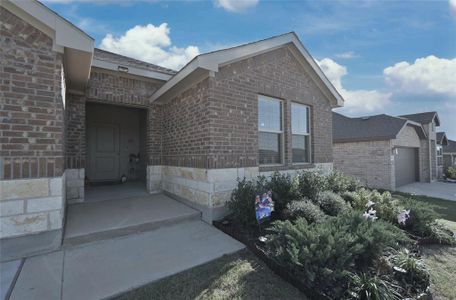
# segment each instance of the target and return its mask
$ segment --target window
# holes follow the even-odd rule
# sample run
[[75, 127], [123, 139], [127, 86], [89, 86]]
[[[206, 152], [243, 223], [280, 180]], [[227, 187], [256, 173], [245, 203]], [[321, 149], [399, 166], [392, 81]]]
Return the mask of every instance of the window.
[[293, 163], [306, 163], [310, 162], [310, 144], [309, 107], [296, 103], [292, 103], [291, 107], [291, 111], [292, 151], [292, 159]]
[[283, 138], [282, 113], [282, 101], [263, 96], [259, 96], [258, 107], [258, 122], [259, 133], [258, 137], [259, 143], [259, 164], [278, 164], [282, 163], [282, 142]]
[[437, 155], [440, 156], [442, 155], [442, 147], [441, 146], [437, 146]]

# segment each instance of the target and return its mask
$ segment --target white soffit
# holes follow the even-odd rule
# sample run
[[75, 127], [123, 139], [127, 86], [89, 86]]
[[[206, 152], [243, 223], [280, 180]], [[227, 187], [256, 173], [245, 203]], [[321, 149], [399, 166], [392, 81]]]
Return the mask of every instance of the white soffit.
[[219, 67], [233, 62], [278, 48], [287, 44], [293, 44], [318, 76], [328, 90], [338, 106], [343, 106], [344, 101], [342, 97], [327, 78], [300, 41], [294, 32], [289, 33], [263, 40], [227, 49], [200, 55], [196, 57], [175, 75], [156, 92], [152, 95], [151, 100], [154, 101], [163, 95], [198, 68], [205, 69], [209, 71], [218, 72]]
[[118, 63], [111, 62], [97, 59], [93, 59], [92, 64], [93, 67], [97, 67], [100, 68], [114, 71], [119, 72], [119, 67], [123, 67], [127, 68], [128, 72], [125, 73], [127, 74], [136, 75], [138, 76], [150, 78], [159, 80], [166, 81], [170, 79], [172, 75], [167, 74], [159, 72], [152, 71], [126, 65], [125, 66]]

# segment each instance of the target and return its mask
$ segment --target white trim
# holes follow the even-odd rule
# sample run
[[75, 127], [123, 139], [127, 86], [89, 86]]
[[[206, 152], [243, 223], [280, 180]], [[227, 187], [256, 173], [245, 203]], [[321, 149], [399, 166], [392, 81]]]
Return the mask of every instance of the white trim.
[[[57, 14], [41, 3], [35, 0], [23, 1], [25, 0], [2, 0], [2, 6], [11, 8], [10, 3], [28, 14], [30, 16], [25, 21], [29, 22], [33, 25], [36, 25], [36, 20], [42, 23], [54, 32], [53, 38], [56, 45], [75, 49], [88, 52], [93, 52], [94, 43], [94, 39], [89, 36], [71, 23]], [[31, 17], [35, 20], [30, 21]], [[48, 30], [44, 33], [49, 34]]]
[[[170, 79], [172, 75], [165, 74], [160, 72], [151, 71], [135, 67], [106, 61], [96, 59], [92, 59], [92, 67], [95, 67], [103, 69], [110, 70], [117, 72], [121, 74], [123, 73], [145, 77], [166, 81]], [[128, 69], [128, 72], [122, 72], [118, 70], [118, 67], [124, 67]]]
[[[263, 167], [266, 166], [284, 166], [285, 158], [285, 152], [286, 148], [284, 143], [285, 139], [285, 127], [284, 129], [285, 121], [284, 123], [286, 101], [280, 99], [267, 96], [258, 93], [257, 101], [258, 105], [258, 121], [259, 119], [259, 104], [260, 100], [273, 101], [277, 101], [280, 105], [280, 121], [281, 131], [265, 129], [262, 130], [258, 125], [258, 141], [259, 139], [259, 133], [270, 133], [279, 135], [280, 143], [279, 148], [280, 146], [280, 163], [262, 164], [258, 161], [259, 166]], [[258, 156], [260, 150], [258, 147]], [[259, 142], [258, 145], [259, 148]]]
[[337, 106], [343, 106], [344, 100], [319, 67], [299, 40], [296, 34], [292, 32], [260, 41], [219, 51], [209, 53], [197, 56], [174, 76], [164, 85], [152, 95], [151, 100], [154, 101], [163, 95], [182, 80], [198, 68], [200, 68], [215, 72], [218, 72], [220, 66], [268, 51], [289, 44], [293, 44], [299, 51], [309, 64], [313, 70], [321, 80], [329, 91]]

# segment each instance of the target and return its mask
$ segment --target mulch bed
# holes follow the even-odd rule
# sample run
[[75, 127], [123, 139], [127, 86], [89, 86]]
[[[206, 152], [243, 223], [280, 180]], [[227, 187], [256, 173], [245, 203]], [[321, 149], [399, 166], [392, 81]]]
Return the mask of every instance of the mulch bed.
[[[252, 252], [264, 262], [273, 272], [284, 280], [288, 282], [310, 298], [311, 299], [327, 299], [313, 291], [304, 287], [302, 283], [295, 279], [295, 278], [287, 269], [280, 265], [269, 257], [263, 243], [259, 241], [259, 237], [266, 234], [264, 229], [260, 230], [259, 228], [252, 228], [252, 230], [247, 230], [229, 219], [229, 218], [219, 221], [213, 221], [213, 225], [217, 228], [245, 245]], [[268, 224], [264, 224], [261, 228], [265, 228]]]

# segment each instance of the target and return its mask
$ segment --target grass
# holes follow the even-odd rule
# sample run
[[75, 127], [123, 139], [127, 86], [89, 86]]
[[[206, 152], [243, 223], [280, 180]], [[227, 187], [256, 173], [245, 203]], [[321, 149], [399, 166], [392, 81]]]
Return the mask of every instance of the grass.
[[225, 256], [216, 260], [166, 278], [125, 294], [117, 298], [117, 300], [123, 300], [158, 299], [162, 300], [199, 299], [306, 299], [304, 295], [298, 290], [277, 276], [269, 269], [255, 256], [249, 250], [243, 250], [237, 253]]
[[451, 221], [456, 222], [456, 201], [453, 201], [425, 196], [413, 195], [407, 193], [397, 192], [392, 192], [393, 195], [399, 198], [412, 198], [418, 201], [429, 203], [435, 206], [435, 210], [440, 214], [442, 218]]
[[[433, 293], [433, 299], [456, 299], [456, 247], [451, 247], [439, 245], [430, 245], [422, 247], [422, 256], [426, 264], [430, 270], [432, 295]], [[450, 229], [456, 232], [456, 222], [453, 222], [445, 220], [439, 220], [439, 222], [443, 223]]]

